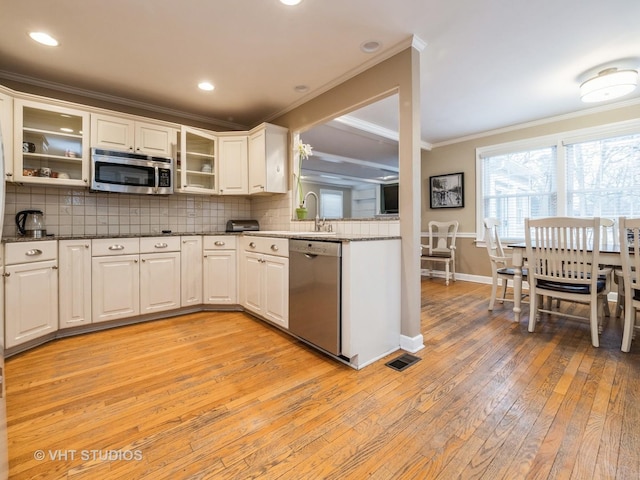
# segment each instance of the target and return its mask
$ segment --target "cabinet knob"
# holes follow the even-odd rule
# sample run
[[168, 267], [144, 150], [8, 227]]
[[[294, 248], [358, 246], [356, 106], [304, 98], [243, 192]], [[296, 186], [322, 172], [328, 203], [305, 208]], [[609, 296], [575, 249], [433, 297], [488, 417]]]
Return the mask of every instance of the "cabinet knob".
[[[135, 258], [134, 263], [138, 263], [138, 259], [136, 259]], [[143, 259], [143, 261], [144, 261], [144, 260]]]
[[254, 242], [250, 242], [249, 247], [252, 248], [256, 248], [256, 244]]
[[276, 244], [272, 244], [271, 247], [270, 247], [272, 251], [278, 251], [279, 249], [279, 248]]
[[84, 180], [83, 178], [84, 183], [88, 183], [88, 179], [86, 177]]
[[10, 272], [5, 273], [3, 275], [4, 277], [8, 277], [10, 276]]
[[55, 265], [51, 267], [53, 270], [57, 270], [58, 268], [59, 267]]
[[6, 173], [7, 178], [8, 177], [12, 177], [14, 175], [11, 173]]
[[85, 248], [87, 249], [91, 246], [89, 244], [85, 244]]
[[[142, 261], [143, 263], [147, 261], [143, 258], [141, 261]], [[136, 261], [137, 263], [137, 260]]]

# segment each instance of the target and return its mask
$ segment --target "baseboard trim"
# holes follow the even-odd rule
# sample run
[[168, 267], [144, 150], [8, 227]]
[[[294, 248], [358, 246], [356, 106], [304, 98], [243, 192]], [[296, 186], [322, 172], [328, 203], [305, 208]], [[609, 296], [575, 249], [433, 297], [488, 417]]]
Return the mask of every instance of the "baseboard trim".
[[410, 353], [414, 353], [424, 348], [424, 343], [423, 336], [424, 335], [420, 334], [414, 337], [410, 337], [403, 335], [400, 336], [400, 348]]

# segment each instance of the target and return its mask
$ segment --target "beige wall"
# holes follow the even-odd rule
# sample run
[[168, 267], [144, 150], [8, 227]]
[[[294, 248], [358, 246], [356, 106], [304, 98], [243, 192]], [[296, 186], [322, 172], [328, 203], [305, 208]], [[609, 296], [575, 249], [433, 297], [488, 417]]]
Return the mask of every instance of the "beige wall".
[[[428, 231], [428, 222], [432, 220], [440, 220], [457, 219], [460, 223], [460, 232], [462, 236], [457, 242], [457, 272], [473, 275], [490, 276], [490, 269], [486, 250], [475, 246], [475, 237], [476, 227], [476, 174], [475, 170], [476, 148], [494, 145], [585, 128], [598, 126], [616, 122], [640, 118], [640, 103], [617, 108], [563, 119], [484, 136], [443, 146], [436, 146], [430, 151], [422, 151], [422, 231]], [[442, 209], [430, 210], [429, 205], [429, 176], [456, 172], [464, 172], [465, 179], [464, 184], [465, 191], [464, 208], [458, 209]]]

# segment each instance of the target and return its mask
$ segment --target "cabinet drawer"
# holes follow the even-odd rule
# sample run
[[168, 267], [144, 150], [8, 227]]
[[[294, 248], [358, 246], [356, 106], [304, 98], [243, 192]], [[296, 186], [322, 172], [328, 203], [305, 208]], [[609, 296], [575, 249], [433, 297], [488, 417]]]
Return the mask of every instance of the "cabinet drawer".
[[213, 235], [209, 236], [203, 236], [203, 250], [235, 250], [237, 243], [237, 237], [233, 235]]
[[180, 251], [180, 237], [176, 236], [170, 237], [144, 237], [140, 239], [140, 252], [143, 253], [166, 252], [173, 251]]
[[252, 252], [287, 257], [289, 256], [288, 245], [289, 240], [285, 238], [279, 238], [259, 236], [251, 236], [247, 235], [242, 238], [243, 246], [244, 250]]
[[29, 263], [38, 261], [53, 260], [57, 259], [57, 241], [53, 240], [47, 241], [22, 242], [8, 243], [5, 246], [5, 259], [6, 265]]
[[101, 256], [135, 254], [139, 253], [140, 247], [140, 243], [138, 238], [113, 238], [109, 239], [96, 239], [92, 240], [92, 257]]

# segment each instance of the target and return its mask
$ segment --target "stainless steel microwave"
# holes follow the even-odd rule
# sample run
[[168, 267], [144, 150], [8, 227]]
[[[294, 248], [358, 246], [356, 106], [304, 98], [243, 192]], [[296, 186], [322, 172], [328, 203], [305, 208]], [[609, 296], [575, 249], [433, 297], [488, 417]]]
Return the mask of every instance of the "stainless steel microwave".
[[91, 148], [91, 183], [90, 187], [92, 191], [108, 192], [164, 195], [173, 193], [173, 159], [168, 157], [158, 157], [128, 152], [115, 151]]

